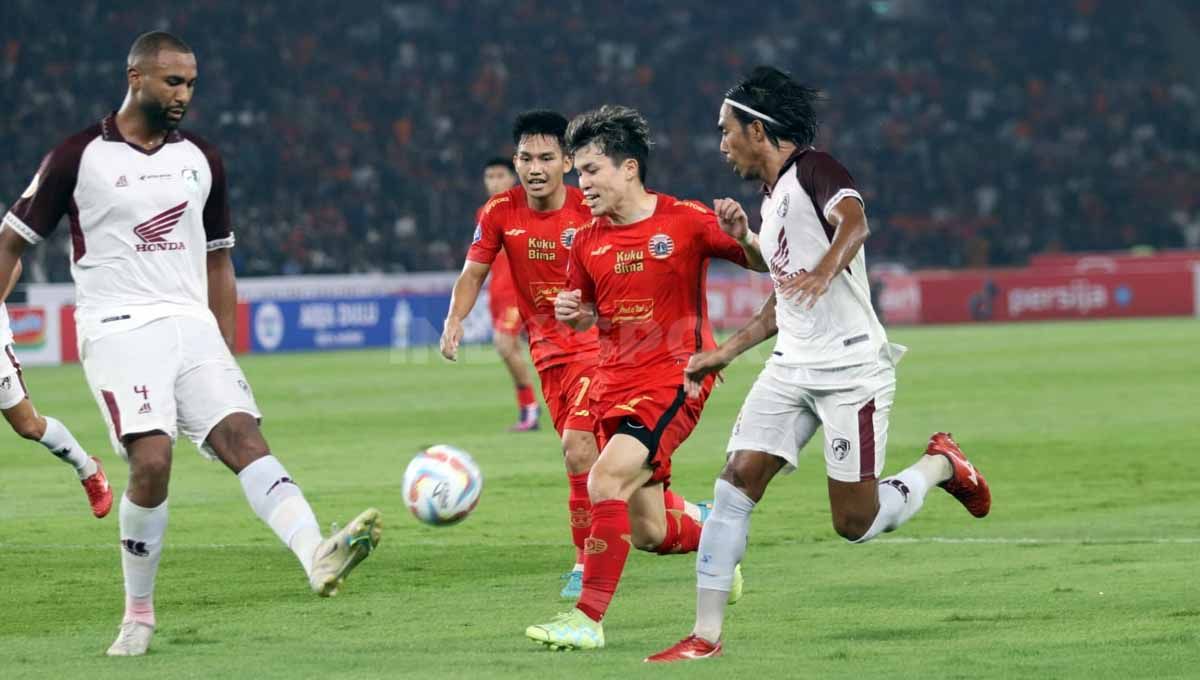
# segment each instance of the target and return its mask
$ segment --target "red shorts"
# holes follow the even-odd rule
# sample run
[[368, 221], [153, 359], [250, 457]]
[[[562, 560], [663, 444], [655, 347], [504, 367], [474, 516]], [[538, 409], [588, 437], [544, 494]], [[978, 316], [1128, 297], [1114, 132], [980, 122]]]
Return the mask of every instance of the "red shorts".
[[591, 404], [599, 419], [598, 429], [607, 442], [618, 431], [623, 421], [628, 419], [649, 430], [645, 442], [649, 449], [647, 463], [653, 471], [650, 483], [669, 483], [671, 472], [671, 458], [675, 450], [685, 441], [697, 424], [706, 401], [711, 393], [716, 378], [710, 376], [704, 383], [698, 399], [687, 398], [681, 384], [664, 384], [607, 390]]
[[593, 358], [582, 362], [570, 362], [545, 368], [539, 372], [543, 396], [548, 407], [555, 429], [560, 436], [568, 429], [589, 432], [596, 432], [596, 419], [594, 413], [590, 408], [588, 393], [597, 367], [596, 360]]
[[514, 292], [513, 296], [492, 294], [489, 299], [489, 308], [491, 313], [494, 332], [510, 335], [519, 335], [522, 329], [522, 321], [517, 303], [517, 299]]

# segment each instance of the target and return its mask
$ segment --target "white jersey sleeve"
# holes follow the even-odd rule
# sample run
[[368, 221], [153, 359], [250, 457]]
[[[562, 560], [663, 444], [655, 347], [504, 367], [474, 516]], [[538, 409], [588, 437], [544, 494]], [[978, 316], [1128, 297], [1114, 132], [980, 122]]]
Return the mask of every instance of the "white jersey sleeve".
[[[844, 199], [863, 200], [849, 172], [830, 155], [808, 148], [795, 154], [763, 201], [760, 245], [776, 286], [801, 272], [813, 270], [829, 250], [835, 233], [830, 217], [833, 208]], [[776, 315], [779, 332], [772, 363], [818, 368], [847, 366], [874, 361], [888, 340], [871, 304], [864, 249], [860, 250], [848, 268], [836, 276], [824, 296], [809, 310], [781, 296], [777, 299]]]

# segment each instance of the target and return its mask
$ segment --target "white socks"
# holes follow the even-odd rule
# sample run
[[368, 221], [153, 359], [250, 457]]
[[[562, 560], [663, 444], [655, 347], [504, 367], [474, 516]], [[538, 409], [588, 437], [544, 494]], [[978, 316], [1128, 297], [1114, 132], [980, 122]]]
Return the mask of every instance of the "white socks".
[[44, 446], [54, 455], [75, 468], [81, 481], [94, 474], [98, 470], [95, 463], [62, 422], [47, 415], [44, 419], [46, 423], [45, 432], [39, 442]]
[[894, 476], [880, 480], [878, 488], [879, 502], [879, 511], [867, 533], [852, 543], [865, 543], [881, 533], [893, 531], [913, 516], [921, 507], [925, 497], [931, 487], [949, 478], [952, 469], [943, 456], [922, 456], [918, 462]]
[[278, 460], [273, 455], [267, 455], [246, 466], [238, 475], [246, 497], [257, 516], [270, 526], [301, 562], [306, 574], [310, 574], [315, 551], [322, 539], [316, 518], [298, 486], [293, 481]]
[[703, 525], [696, 562], [697, 582], [697, 617], [693, 634], [714, 643], [720, 639], [725, 608], [734, 577], [735, 568], [742, 558], [746, 549], [750, 517], [755, 505], [747, 496], [727, 481], [719, 478], [715, 484], [713, 510]]
[[168, 513], [166, 501], [154, 508], [145, 508], [137, 505], [123, 495], [119, 506], [119, 519], [126, 598], [125, 622], [134, 621], [151, 626], [155, 625], [153, 602], [154, 583], [162, 551]]

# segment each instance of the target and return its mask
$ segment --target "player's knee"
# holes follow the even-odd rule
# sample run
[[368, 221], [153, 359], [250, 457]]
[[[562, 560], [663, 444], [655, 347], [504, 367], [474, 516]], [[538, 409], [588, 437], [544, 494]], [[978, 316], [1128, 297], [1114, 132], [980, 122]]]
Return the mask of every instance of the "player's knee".
[[40, 422], [40, 419], [35, 417], [27, 417], [18, 419], [10, 423], [15, 433], [22, 438], [32, 441], [40, 441], [45, 432], [44, 424]]
[[765, 482], [760, 479], [760, 475], [748, 465], [742, 457], [734, 456], [726, 463], [719, 477], [729, 483], [748, 497], [751, 501], [758, 503], [762, 498], [765, 492]]
[[840, 536], [848, 541], [853, 542], [857, 541], [867, 534], [874, 521], [874, 516], [863, 513], [840, 513], [833, 516], [833, 524], [835, 532]]
[[563, 443], [563, 451], [566, 468], [572, 474], [579, 474], [590, 470], [598, 457], [594, 440], [589, 442], [588, 437], [572, 434], [565, 436]]
[[169, 450], [159, 451], [142, 450], [131, 456], [130, 461], [130, 471], [131, 477], [136, 479], [143, 483], [157, 484], [169, 478], [171, 463], [171, 456]]
[[622, 480], [599, 469], [593, 468], [588, 478], [588, 491], [590, 500], [593, 505], [602, 502], [610, 500], [617, 500], [621, 498]]
[[227, 462], [238, 461], [246, 464], [268, 454], [269, 449], [255, 418], [245, 414], [236, 414], [223, 422], [210, 433], [209, 444], [221, 459]]
[[631, 540], [633, 547], [641, 551], [656, 552], [665, 539], [666, 529], [660, 522], [656, 522], [651, 518], [631, 518]]

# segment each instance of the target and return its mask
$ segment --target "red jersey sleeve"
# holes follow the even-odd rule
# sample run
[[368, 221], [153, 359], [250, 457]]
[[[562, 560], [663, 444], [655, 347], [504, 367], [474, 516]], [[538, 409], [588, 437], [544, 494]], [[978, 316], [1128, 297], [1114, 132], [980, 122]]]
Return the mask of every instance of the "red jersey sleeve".
[[497, 199], [502, 197], [494, 197], [478, 211], [478, 219], [473, 236], [472, 243], [467, 254], [467, 260], [490, 265], [494, 262], [503, 245], [503, 230], [496, 216], [501, 204]]
[[742, 246], [733, 238], [721, 230], [716, 214], [710, 211], [700, 217], [700, 227], [706, 253], [710, 257], [723, 259], [734, 263], [744, 268], [748, 268], [749, 264]]
[[568, 260], [566, 290], [580, 290], [582, 303], [595, 303], [595, 282], [586, 268], [585, 255], [588, 251], [592, 227], [588, 227], [577, 233]]

